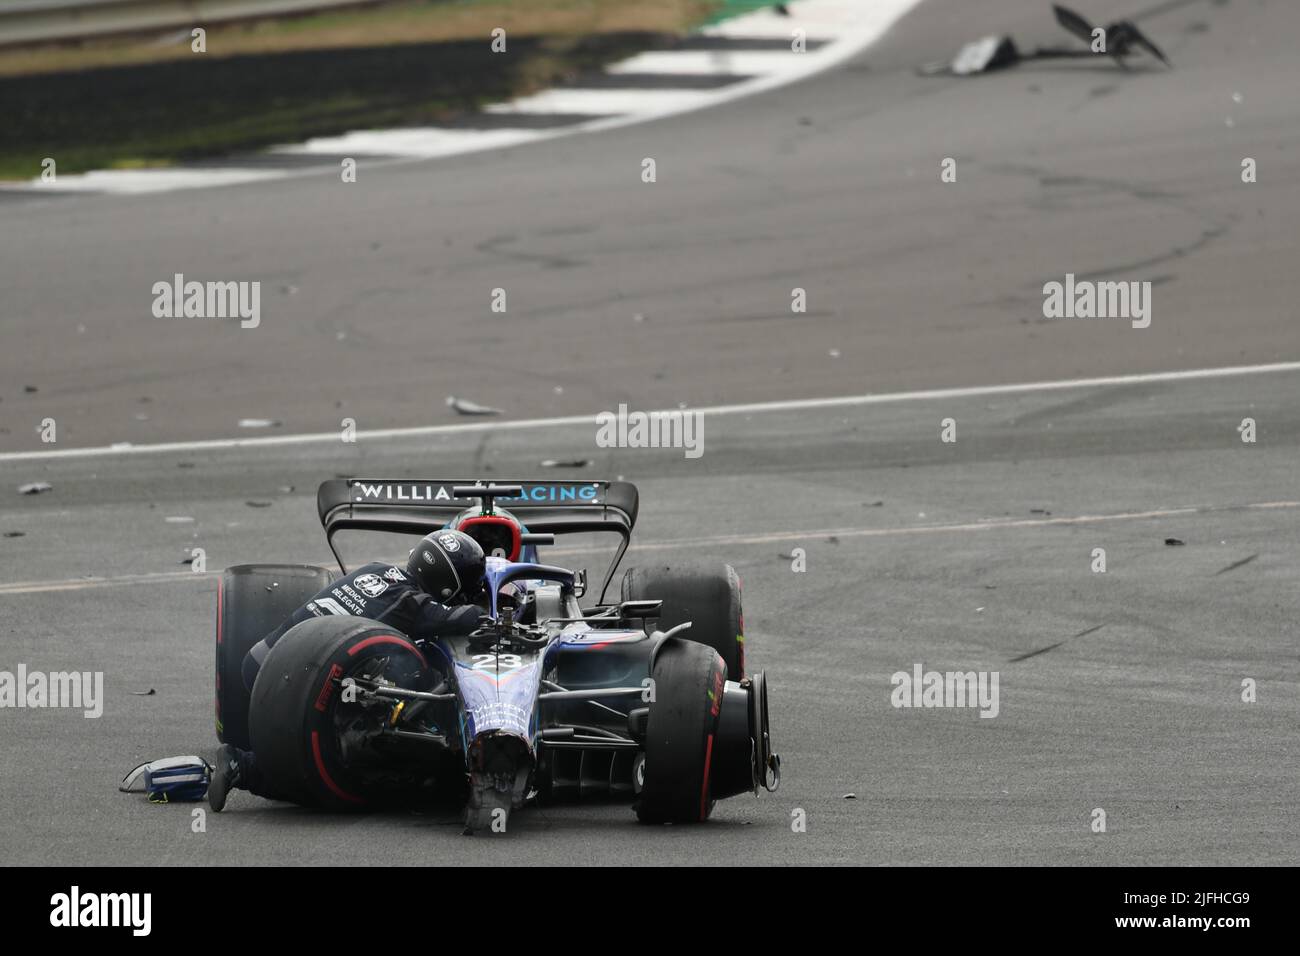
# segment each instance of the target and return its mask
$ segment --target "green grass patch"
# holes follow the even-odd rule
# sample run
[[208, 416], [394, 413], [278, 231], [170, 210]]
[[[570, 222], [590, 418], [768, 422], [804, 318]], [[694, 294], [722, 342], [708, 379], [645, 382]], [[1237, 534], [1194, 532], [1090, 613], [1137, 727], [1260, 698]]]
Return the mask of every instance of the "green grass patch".
[[715, 23], [746, 14], [755, 12], [761, 9], [774, 7], [776, 4], [775, 0], [720, 0], [709, 20], [710, 23]]

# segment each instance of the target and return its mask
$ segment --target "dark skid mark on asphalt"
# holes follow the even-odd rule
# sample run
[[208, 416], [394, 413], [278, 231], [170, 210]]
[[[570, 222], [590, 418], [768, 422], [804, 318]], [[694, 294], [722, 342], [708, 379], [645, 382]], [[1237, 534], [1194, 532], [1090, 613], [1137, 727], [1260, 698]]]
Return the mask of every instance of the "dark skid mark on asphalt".
[[[1167, 251], [1142, 259], [1076, 273], [1076, 281], [1111, 280], [1118, 274], [1135, 273], [1191, 256], [1230, 234], [1230, 225], [1188, 204], [1187, 197], [1149, 186], [1110, 179], [1072, 174], [1064, 175], [1027, 164], [1003, 162], [988, 166], [989, 172], [1036, 178], [1041, 187], [1081, 187], [1083, 191], [1071, 193], [1069, 198], [1075, 199], [1094, 191], [1098, 193], [1118, 193], [1139, 202], [1149, 202], [1177, 209], [1203, 222], [1201, 234], [1190, 242], [1172, 246]], [[1056, 199], [1050, 191], [1046, 197], [1030, 201], [1030, 207], [1051, 210]], [[1042, 282], [1032, 287], [1040, 290]]]
[[541, 236], [563, 236], [588, 234], [596, 231], [598, 227], [593, 224], [587, 224], [585, 225], [578, 225], [547, 228], [537, 230], [536, 235]]
[[1145, 399], [1155, 394], [1156, 390], [1151, 385], [1142, 384], [1136, 385], [1105, 388], [1072, 400], [1053, 403], [1047, 407], [1027, 412], [1014, 418], [1008, 423], [1010, 427], [1016, 427], [1089, 413], [1120, 404]]
[[477, 251], [497, 256], [505, 260], [538, 264], [545, 268], [556, 269], [573, 268], [583, 266], [586, 262], [562, 256], [555, 256], [507, 250], [499, 247], [517, 241], [518, 237], [514, 235], [505, 235], [490, 238], [474, 245]]
[[473, 458], [472, 471], [478, 473], [485, 470], [484, 460], [486, 456], [489, 443], [492, 437], [492, 432], [484, 432], [475, 449]]
[[1010, 659], [1010, 662], [1019, 662], [1045, 653], [1061, 646], [1071, 640], [1096, 632], [1105, 626], [1105, 624], [1100, 624], [1084, 630], [1061, 641]]
[[49, 189], [30, 190], [6, 188], [0, 187], [0, 202], [27, 202], [36, 200], [69, 199], [82, 195], [79, 191], [73, 190], [59, 191], [53, 188]]
[[1090, 194], [1119, 193], [1136, 200], [1177, 202], [1187, 198], [1184, 194], [1163, 189], [1147, 184], [1130, 183], [1123, 180], [1070, 173], [1063, 173], [1039, 166], [1014, 162], [998, 162], [987, 167], [989, 172], [1036, 179], [1039, 186], [1045, 188], [1057, 188], [1080, 187], [1090, 190]]
[[[617, 307], [632, 309], [637, 302], [654, 302], [662, 293], [657, 290], [632, 295], [616, 292], [600, 296], [596, 299], [578, 300], [555, 305], [528, 309], [527, 316], [534, 317], [571, 314], [584, 311], [597, 311]], [[736, 281], [759, 278], [776, 282], [808, 276], [807, 270], [796, 265], [788, 269], [764, 269], [756, 276], [710, 273], [704, 280], [688, 282], [678, 280], [674, 287], [675, 294], [682, 295], [705, 294]], [[642, 244], [627, 247], [647, 251], [658, 249], [680, 248], [680, 241]], [[621, 251], [624, 247], [610, 246], [607, 242], [603, 247], [605, 251]], [[506, 256], [505, 250], [493, 249], [496, 254]], [[750, 240], [734, 240], [731, 245], [737, 245]], [[838, 267], [841, 263], [831, 262], [830, 267]], [[768, 241], [766, 237], [753, 241]]]
[[[1077, 189], [1078, 198], [1086, 198], [1111, 193], [1119, 193], [1135, 200], [1143, 201], [1176, 203], [1185, 199], [1185, 195], [1156, 187], [1126, 182], [1119, 180], [1071, 174], [1039, 174], [1039, 185], [1046, 189]], [[1019, 170], [1032, 173], [1032, 168], [1026, 167], [1006, 166], [1009, 171]]]
[[1243, 566], [1255, 560], [1259, 556], [1257, 553], [1233, 563], [1217, 572], [1215, 576], [1218, 576], [1227, 573]]
[[1090, 281], [1098, 279], [1109, 279], [1116, 274], [1135, 272], [1189, 256], [1204, 249], [1214, 241], [1226, 236], [1230, 230], [1224, 225], [1202, 230], [1201, 236], [1190, 244], [1172, 247], [1167, 253], [1152, 257], [1088, 272], [1076, 274], [1076, 281]]
[[[741, 315], [721, 315], [712, 317], [711, 321], [718, 323], [762, 321], [775, 320], [791, 320], [792, 313], [788, 312], [760, 313]], [[833, 310], [812, 310], [798, 314], [797, 319], [822, 318], [834, 317], [837, 313]]]

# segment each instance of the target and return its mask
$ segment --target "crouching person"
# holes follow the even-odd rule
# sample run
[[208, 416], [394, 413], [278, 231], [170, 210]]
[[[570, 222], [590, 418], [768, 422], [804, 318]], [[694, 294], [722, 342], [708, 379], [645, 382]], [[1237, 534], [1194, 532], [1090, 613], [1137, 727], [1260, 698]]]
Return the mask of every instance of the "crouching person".
[[[367, 618], [393, 627], [414, 641], [430, 641], [441, 636], [470, 633], [477, 625], [482, 610], [473, 602], [484, 586], [485, 557], [480, 545], [462, 531], [442, 530], [426, 535], [410, 553], [405, 569], [382, 563], [367, 563], [319, 592], [249, 651], [242, 664], [243, 683], [251, 690], [262, 664], [279, 639], [294, 626], [315, 616], [348, 615]], [[213, 812], [223, 811], [231, 789], [243, 789], [274, 800], [277, 796], [269, 791], [254, 754], [226, 744], [219, 749], [207, 794]]]

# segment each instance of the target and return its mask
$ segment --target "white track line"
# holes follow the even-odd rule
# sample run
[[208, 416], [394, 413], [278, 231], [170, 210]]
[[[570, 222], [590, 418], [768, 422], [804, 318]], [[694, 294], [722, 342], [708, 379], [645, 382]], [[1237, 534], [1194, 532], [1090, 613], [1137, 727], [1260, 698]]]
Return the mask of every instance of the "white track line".
[[200, 581], [213, 579], [221, 571], [199, 572], [182, 571], [135, 574], [110, 577], [96, 577], [40, 582], [20, 582], [0, 585], [0, 595], [84, 590], [158, 583], [175, 583], [191, 579]]
[[[706, 415], [764, 414], [778, 412], [888, 404], [912, 401], [938, 400], [1209, 379], [1300, 371], [1300, 361], [1265, 364], [1026, 383], [925, 390], [716, 406], [688, 409]], [[340, 432], [336, 431], [236, 439], [214, 439], [138, 445], [127, 443], [100, 447], [0, 453], [0, 462], [249, 448], [332, 442], [339, 441]], [[503, 431], [597, 424], [595, 414], [523, 420], [492, 421], [356, 431], [357, 441], [431, 436], [461, 433]]]
[[113, 193], [128, 195], [187, 189], [236, 185], [282, 178], [289, 175], [289, 171], [246, 168], [210, 168], [181, 167], [122, 170], [98, 170], [80, 174], [60, 174], [55, 182], [46, 183], [35, 179], [29, 184], [30, 191]]
[[[994, 518], [962, 523], [886, 528], [833, 528], [714, 536], [634, 543], [627, 550], [633, 552], [743, 545], [761, 545], [834, 536], [839, 539], [981, 532], [997, 530], [1076, 525], [1194, 516], [1244, 510], [1300, 508], [1300, 501], [1275, 501], [1240, 505], [1195, 507], [1034, 519], [1012, 519]], [[0, 584], [0, 596], [49, 592], [82, 590], [213, 579], [222, 572], [215, 570], [207, 572], [177, 571], [37, 582], [33, 581]], [[554, 548], [546, 552], [550, 556], [588, 553], [590, 549]]]
[[582, 114], [593, 116], [605, 116], [617, 114], [635, 114], [647, 116], [663, 111], [684, 111], [710, 105], [715, 98], [712, 91], [657, 89], [598, 89], [565, 87], [551, 89], [505, 103], [488, 106], [485, 112], [495, 115]]
[[775, 75], [798, 72], [801, 68], [800, 55], [788, 51], [674, 50], [642, 53], [608, 67], [605, 72], [616, 75], [631, 74], [687, 75]]
[[762, 75], [712, 91], [708, 99], [697, 104], [656, 110], [650, 113], [608, 118], [555, 132], [557, 136], [619, 128], [719, 105], [791, 84], [847, 62], [878, 39], [921, 0], [805, 0], [787, 5], [792, 16], [782, 17], [765, 10], [732, 19], [700, 31], [704, 35], [743, 39], [756, 37], [791, 39], [794, 30], [804, 30], [807, 40], [831, 39], [824, 47], [792, 55], [801, 68], [772, 75]]
[[324, 154], [349, 157], [361, 155], [400, 156], [430, 158], [463, 153], [475, 149], [488, 149], [509, 146], [537, 138], [536, 131], [524, 129], [508, 129], [488, 130], [433, 128], [404, 128], [404, 129], [356, 131], [339, 136], [314, 138], [298, 145], [277, 147], [275, 153], [297, 155]]

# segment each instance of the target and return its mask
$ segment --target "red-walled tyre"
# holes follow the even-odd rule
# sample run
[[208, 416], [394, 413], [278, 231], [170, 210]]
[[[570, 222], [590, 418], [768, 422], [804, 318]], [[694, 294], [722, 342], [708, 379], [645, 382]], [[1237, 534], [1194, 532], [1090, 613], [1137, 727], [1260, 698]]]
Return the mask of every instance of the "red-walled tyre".
[[345, 700], [342, 684], [345, 679], [381, 676], [401, 687], [417, 688], [425, 682], [429, 667], [422, 654], [406, 637], [387, 626], [363, 618], [330, 616], [312, 619], [293, 627], [277, 642], [261, 666], [253, 691], [250, 710], [251, 740], [258, 764], [275, 796], [301, 804], [339, 810], [362, 810], [382, 796], [376, 789], [373, 776], [364, 769], [365, 758], [371, 756], [365, 744], [367, 731], [374, 731], [392, 710], [388, 703]]
[[710, 784], [710, 773], [726, 677], [726, 664], [714, 649], [691, 641], [669, 638], [658, 650], [652, 673], [654, 695], [649, 707], [645, 746], [644, 781], [634, 809], [640, 821], [647, 823], [679, 823], [704, 822], [712, 812], [714, 801]]

